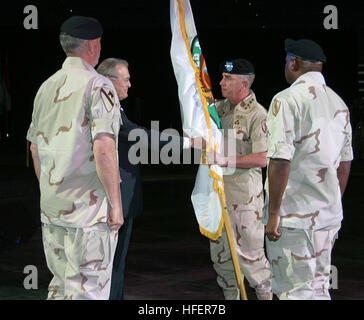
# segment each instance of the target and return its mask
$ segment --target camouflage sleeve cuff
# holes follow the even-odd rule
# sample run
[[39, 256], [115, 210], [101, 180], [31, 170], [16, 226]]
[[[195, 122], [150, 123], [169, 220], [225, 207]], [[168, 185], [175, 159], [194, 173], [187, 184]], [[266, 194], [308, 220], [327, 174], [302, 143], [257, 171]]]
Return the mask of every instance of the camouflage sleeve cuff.
[[94, 141], [98, 134], [102, 133], [106, 133], [110, 134], [115, 138], [118, 134], [120, 123], [117, 121], [113, 121], [112, 119], [108, 119], [98, 118], [99, 119], [94, 119], [91, 126], [91, 130], [92, 140]]
[[340, 160], [341, 162], [348, 161], [352, 161], [354, 157], [353, 156], [353, 150], [351, 146], [350, 147], [344, 148], [341, 153], [341, 160]]
[[26, 138], [27, 140], [34, 144], [37, 144], [37, 140], [36, 131], [34, 126], [32, 122], [28, 130]]
[[287, 160], [291, 161], [292, 160], [295, 149], [294, 146], [284, 143], [277, 143], [269, 148], [267, 156], [269, 158], [278, 158]]

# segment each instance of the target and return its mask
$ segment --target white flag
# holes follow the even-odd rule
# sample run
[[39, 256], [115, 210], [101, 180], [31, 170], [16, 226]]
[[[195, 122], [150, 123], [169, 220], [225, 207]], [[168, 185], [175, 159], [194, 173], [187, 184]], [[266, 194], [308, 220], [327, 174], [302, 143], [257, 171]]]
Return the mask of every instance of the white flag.
[[[172, 33], [171, 57], [175, 75], [178, 85], [178, 92], [180, 104], [183, 131], [189, 137], [204, 137], [207, 142], [207, 151], [221, 152], [222, 134], [219, 129], [220, 123], [216, 111], [209, 77], [198, 39], [191, 8], [189, 0], [170, 0], [170, 14]], [[203, 154], [201, 164], [197, 173], [195, 185], [191, 197], [196, 217], [199, 224], [201, 233], [211, 239], [216, 240], [221, 234], [223, 225], [222, 210], [226, 210], [222, 168], [216, 165], [208, 166]]]

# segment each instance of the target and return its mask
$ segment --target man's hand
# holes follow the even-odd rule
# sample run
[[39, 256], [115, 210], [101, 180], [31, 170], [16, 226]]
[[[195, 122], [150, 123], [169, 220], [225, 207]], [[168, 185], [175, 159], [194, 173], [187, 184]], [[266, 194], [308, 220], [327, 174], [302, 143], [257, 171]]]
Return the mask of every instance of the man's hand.
[[206, 159], [207, 163], [211, 165], [216, 164], [222, 167], [227, 167], [228, 163], [228, 157], [226, 157], [220, 154], [221, 153], [216, 153], [215, 151], [211, 151], [211, 152], [206, 153]]
[[269, 199], [268, 210], [269, 208], [269, 217], [265, 232], [267, 236], [270, 241], [278, 241], [282, 234], [280, 230], [278, 229], [280, 221], [279, 213], [282, 200], [285, 189], [286, 188], [290, 170], [290, 161], [283, 159], [270, 159], [268, 170]]
[[267, 223], [265, 232], [267, 236], [270, 241], [278, 241], [282, 234], [280, 230], [279, 231], [280, 216], [278, 215], [270, 215]]
[[124, 224], [124, 220], [122, 212], [120, 209], [115, 209], [111, 208], [109, 214], [109, 218], [107, 219], [107, 223], [109, 227], [111, 230], [118, 231], [123, 224]]
[[194, 138], [190, 138], [190, 144], [191, 148], [200, 149], [206, 149], [207, 144], [206, 140], [202, 137], [196, 137]]

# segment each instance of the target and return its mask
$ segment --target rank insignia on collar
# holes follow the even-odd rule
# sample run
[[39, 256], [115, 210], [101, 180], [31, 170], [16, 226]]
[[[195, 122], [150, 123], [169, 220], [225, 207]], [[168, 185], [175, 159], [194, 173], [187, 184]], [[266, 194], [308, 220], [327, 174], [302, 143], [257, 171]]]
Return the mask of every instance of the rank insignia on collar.
[[111, 89], [105, 88], [101, 88], [101, 97], [104, 103], [105, 109], [106, 107], [107, 112], [110, 112], [113, 108], [115, 104], [115, 100], [113, 90]]

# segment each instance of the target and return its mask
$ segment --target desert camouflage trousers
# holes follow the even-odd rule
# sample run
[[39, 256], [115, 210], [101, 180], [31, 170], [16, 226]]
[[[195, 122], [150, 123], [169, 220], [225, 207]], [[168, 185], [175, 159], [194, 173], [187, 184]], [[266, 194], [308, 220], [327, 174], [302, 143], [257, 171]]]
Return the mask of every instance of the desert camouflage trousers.
[[[264, 247], [264, 226], [261, 221], [261, 211], [254, 211], [232, 210], [229, 214], [232, 231], [234, 236], [235, 248], [238, 257], [241, 270], [242, 278], [246, 277], [251, 287], [255, 288], [258, 299], [269, 300], [272, 298], [271, 289], [271, 280], [272, 276], [269, 263], [265, 256]], [[221, 237], [214, 241], [210, 240], [210, 252], [214, 268], [217, 274], [217, 280], [218, 284], [222, 289], [226, 300], [232, 300], [239, 299], [240, 295], [240, 291], [238, 287], [225, 228], [223, 228]]]
[[319, 230], [311, 230], [287, 228], [281, 227], [282, 236], [278, 241], [272, 242], [266, 239], [267, 255], [272, 267], [273, 275], [272, 284], [273, 292], [282, 300], [330, 300], [329, 290], [330, 284], [331, 258], [331, 252], [340, 226], [337, 226]]
[[53, 276], [48, 288], [48, 300], [59, 300], [63, 299], [70, 300], [107, 300], [109, 296], [114, 253], [116, 248], [118, 233], [110, 230], [106, 223], [99, 223], [93, 226], [85, 228], [74, 228], [64, 227], [48, 224], [42, 224], [42, 231], [43, 243], [47, 265]]

